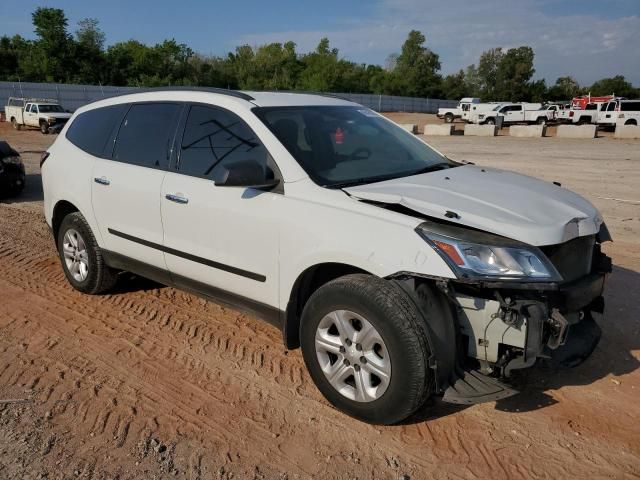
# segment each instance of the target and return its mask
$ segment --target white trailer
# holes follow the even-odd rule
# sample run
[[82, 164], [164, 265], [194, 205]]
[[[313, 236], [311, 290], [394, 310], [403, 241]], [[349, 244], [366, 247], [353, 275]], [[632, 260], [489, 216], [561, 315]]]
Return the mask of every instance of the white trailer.
[[473, 104], [480, 104], [480, 98], [474, 97], [466, 97], [461, 99], [457, 107], [453, 108], [439, 108], [437, 113], [437, 117], [443, 119], [447, 123], [452, 123], [455, 119], [459, 118], [463, 118], [463, 115], [468, 112]]

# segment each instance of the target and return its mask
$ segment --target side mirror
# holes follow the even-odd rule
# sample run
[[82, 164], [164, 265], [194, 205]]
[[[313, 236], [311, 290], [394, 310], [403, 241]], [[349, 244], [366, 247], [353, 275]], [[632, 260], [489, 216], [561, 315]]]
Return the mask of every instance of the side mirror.
[[252, 188], [262, 190], [271, 190], [280, 183], [279, 179], [274, 178], [273, 173], [269, 167], [265, 167], [256, 160], [246, 160], [222, 165], [218, 168], [220, 172], [214, 182], [216, 186]]

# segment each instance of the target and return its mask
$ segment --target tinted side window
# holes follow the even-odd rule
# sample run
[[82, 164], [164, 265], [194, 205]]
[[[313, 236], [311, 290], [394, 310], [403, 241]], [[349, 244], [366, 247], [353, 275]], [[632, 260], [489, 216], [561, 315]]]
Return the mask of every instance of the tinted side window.
[[214, 179], [217, 171], [224, 163], [248, 160], [256, 160], [266, 167], [268, 160], [268, 153], [255, 134], [246, 123], [233, 113], [217, 108], [194, 105], [190, 108], [181, 145], [181, 152], [178, 172], [189, 175]]
[[620, 105], [620, 110], [623, 111], [640, 111], [640, 102], [621, 102]]
[[85, 151], [95, 156], [103, 156], [106, 145], [111, 135], [113, 130], [121, 119], [128, 105], [126, 104], [112, 106], [99, 108], [82, 113], [76, 117], [69, 127], [66, 133], [66, 138], [75, 145]]
[[118, 134], [112, 159], [124, 162], [149, 167], [167, 167], [169, 162], [170, 148], [181, 105], [166, 103], [151, 103], [147, 104], [136, 104], [132, 105], [121, 125]]

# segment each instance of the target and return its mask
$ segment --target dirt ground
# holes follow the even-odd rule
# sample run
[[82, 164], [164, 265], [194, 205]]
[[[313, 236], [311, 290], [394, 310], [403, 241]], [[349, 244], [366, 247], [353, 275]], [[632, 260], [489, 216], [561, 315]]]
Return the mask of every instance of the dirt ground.
[[307, 374], [299, 351], [285, 352], [279, 332], [260, 320], [139, 278], [120, 282], [117, 293], [87, 297], [72, 290], [65, 280], [42, 215], [42, 193], [38, 168], [39, 153], [55, 139], [35, 131], [17, 132], [0, 123], [0, 136], [21, 152], [29, 173], [25, 195], [0, 204], [0, 479], [232, 479], [354, 478], [417, 479], [640, 478], [640, 141], [622, 141], [605, 138], [589, 140], [439, 137], [428, 141], [450, 157], [514, 170], [557, 182], [586, 196], [601, 210], [616, 242], [605, 246], [615, 265], [607, 286], [605, 316], [597, 318], [604, 331], [601, 343], [591, 358], [576, 369], [553, 372], [539, 367], [515, 378], [522, 394], [502, 401], [467, 407], [451, 406], [434, 399], [405, 424], [391, 427], [369, 426], [338, 413], [321, 397]]

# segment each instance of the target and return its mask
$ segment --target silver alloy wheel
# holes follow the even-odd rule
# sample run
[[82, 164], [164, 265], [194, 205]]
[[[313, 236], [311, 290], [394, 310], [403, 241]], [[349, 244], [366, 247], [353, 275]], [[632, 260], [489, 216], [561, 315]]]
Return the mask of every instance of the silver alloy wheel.
[[371, 323], [362, 316], [354, 312], [346, 310], [338, 310], [329, 313], [321, 320], [316, 330], [315, 341], [316, 354], [321, 368], [330, 384], [342, 395], [352, 400], [360, 402], [371, 402], [381, 397], [388, 388], [391, 377], [391, 361], [385, 344], [380, 334]]
[[76, 281], [81, 282], [87, 278], [89, 270], [89, 260], [85, 242], [81, 235], [74, 229], [70, 229], [66, 231], [63, 240], [63, 253], [66, 266], [69, 272]]

